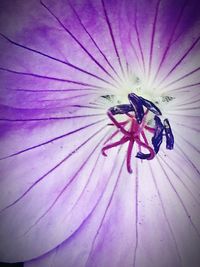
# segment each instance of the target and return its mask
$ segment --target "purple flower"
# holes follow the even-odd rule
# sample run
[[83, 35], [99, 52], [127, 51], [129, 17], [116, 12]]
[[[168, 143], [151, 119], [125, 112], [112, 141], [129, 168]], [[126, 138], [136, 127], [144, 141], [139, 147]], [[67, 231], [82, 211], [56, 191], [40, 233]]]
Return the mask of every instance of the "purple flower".
[[26, 267], [156, 267], [200, 266], [200, 233], [199, 132], [199, 112], [200, 30], [200, 6], [199, 1], [167, 0], [46, 0], [40, 1], [34, 0], [2, 0], [0, 4], [0, 81], [1, 85], [0, 120], [1, 147], [0, 158], [1, 171], [0, 188], [0, 260], [4, 262], [25, 262]]

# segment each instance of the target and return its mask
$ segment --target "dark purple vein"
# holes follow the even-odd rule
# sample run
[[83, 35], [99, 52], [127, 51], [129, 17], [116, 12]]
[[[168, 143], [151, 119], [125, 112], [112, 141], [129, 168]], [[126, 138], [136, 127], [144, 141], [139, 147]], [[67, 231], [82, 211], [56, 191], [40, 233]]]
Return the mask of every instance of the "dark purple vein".
[[194, 115], [193, 113], [193, 115], [181, 112], [182, 113], [178, 113], [168, 112], [166, 113], [174, 116], [184, 117], [183, 116], [185, 117], [197, 119], [199, 116], [200, 115], [196, 114]]
[[188, 0], [186, 0], [183, 5], [183, 6], [180, 11], [180, 13], [174, 26], [172, 29], [172, 30], [168, 43], [166, 47], [163, 55], [159, 65], [156, 73], [153, 80], [155, 81], [160, 71], [161, 67], [164, 62], [168, 52], [172, 44], [172, 40], [173, 38], [178, 25], [183, 15], [185, 7], [186, 7]]
[[84, 88], [80, 89], [82, 88], [78, 89], [77, 88], [71, 89], [73, 88], [69, 89], [45, 89], [47, 90], [43, 89], [36, 90], [32, 89], [19, 89], [5, 88], [9, 91], [27, 92], [39, 93], [52, 92], [75, 92], [79, 91], [77, 92], [82, 91], [80, 92], [85, 91], [95, 91], [93, 92], [97, 91], [93, 88]]
[[4, 118], [0, 118], [0, 121], [13, 122], [25, 122], [42, 121], [59, 120], [76, 119], [88, 117], [103, 116], [105, 116], [105, 112], [103, 113], [92, 114], [84, 115], [71, 116], [55, 117], [41, 118], [37, 118], [21, 119], [14, 119]]
[[[186, 107], [182, 108], [178, 108], [178, 107], [173, 109], [173, 111], [181, 111], [194, 110], [199, 110], [200, 108], [200, 106], [196, 106], [198, 107], [187, 107], [189, 108]], [[184, 115], [186, 114], [181, 114]], [[171, 112], [171, 114], [172, 114], [172, 113]], [[197, 114], [197, 116], [198, 116], [198, 115]]]
[[76, 148], [60, 161], [52, 168], [47, 172], [36, 180], [24, 193], [13, 202], [2, 209], [0, 212], [2, 212], [7, 209], [11, 207], [17, 203], [23, 198], [38, 184], [49, 175], [51, 174], [59, 167], [71, 157], [74, 155], [83, 147], [90, 141], [99, 133], [104, 129], [107, 127], [105, 126], [103, 127], [102, 127], [92, 135], [88, 138]]
[[[184, 100], [186, 101], [190, 101], [188, 102], [184, 102], [178, 105], [177, 107], [191, 105], [189, 104], [194, 104], [199, 102], [200, 100], [200, 99], [197, 99], [198, 96], [199, 98], [200, 92], [197, 93], [199, 94], [193, 95], [190, 97]], [[192, 100], [194, 101], [191, 101]]]
[[172, 172], [179, 181], [188, 192], [196, 203], [199, 205], [200, 205], [200, 202], [199, 201], [192, 192], [182, 179], [180, 177], [176, 171], [175, 172], [175, 168], [172, 168], [163, 157], [162, 159], [162, 156], [159, 156], [159, 157], [164, 163]]
[[1, 36], [9, 42], [14, 45], [18, 47], [20, 47], [24, 49], [47, 58], [63, 64], [68, 66], [76, 70], [91, 76], [106, 83], [110, 84], [110, 82], [92, 73], [85, 70], [84, 69], [77, 66], [68, 62], [69, 61], [64, 61], [55, 57], [52, 56], [45, 53], [29, 47], [16, 42], [12, 40], [3, 34], [1, 32], [0, 35]]
[[149, 63], [148, 76], [150, 76], [151, 72], [152, 59], [153, 55], [154, 42], [156, 29], [157, 20], [158, 16], [159, 8], [161, 0], [158, 0], [157, 4], [156, 5], [154, 18], [153, 25], [152, 33], [151, 38], [150, 53]]
[[31, 229], [41, 221], [55, 205], [60, 198], [67, 189], [73, 182], [81, 171], [83, 171], [84, 168], [88, 162], [91, 157], [95, 152], [107, 135], [107, 132], [100, 140], [97, 144], [92, 150], [89, 154], [85, 161], [83, 162], [79, 168], [71, 178], [65, 185], [62, 189], [58, 195], [49, 207], [29, 228], [24, 234], [28, 233]]
[[[9, 69], [1, 67], [0, 66], [0, 70], [11, 73], [19, 75], [30, 76], [36, 78], [46, 79], [56, 81], [69, 83], [76, 84], [84, 86], [94, 87], [97, 88], [97, 86], [93, 86], [93, 85], [87, 83], [79, 82], [71, 80], [60, 78], [58, 78], [50, 76], [46, 76], [33, 73], [22, 72]], [[100, 86], [99, 88], [101, 88]]]
[[136, 237], [135, 243], [133, 259], [133, 267], [137, 266], [136, 265], [136, 262], [138, 246], [139, 235], [138, 232], [138, 194], [139, 188], [138, 171], [138, 163], [136, 160], [136, 168], [135, 185], [135, 239]]
[[113, 45], [118, 61], [122, 72], [123, 74], [124, 72], [122, 64], [119, 53], [117, 47], [114, 35], [111, 24], [109, 18], [107, 10], [105, 4], [104, 0], [101, 0], [102, 5], [104, 14], [105, 16], [106, 22], [108, 26], [109, 31]]
[[196, 71], [197, 73], [200, 69], [200, 67], [197, 68], [192, 71], [188, 73], [173, 81], [164, 86], [166, 88], [176, 83], [189, 76], [195, 73]]
[[[178, 111], [193, 110], [199, 110], [200, 108], [200, 100], [196, 100], [196, 101], [185, 103], [181, 105], [180, 104], [177, 108], [173, 108], [173, 111]], [[187, 104], [191, 105], [189, 104], [196, 104], [194, 103], [199, 103], [199, 104], [197, 105], [199, 106], [192, 107], [187, 107]]]
[[[176, 134], [177, 136], [178, 134], [179, 138], [181, 138], [183, 140], [190, 146], [198, 153], [200, 153], [200, 150], [194, 145], [183, 137], [183, 132], [181, 132], [181, 135], [177, 130], [173, 129], [173, 130]], [[191, 139], [191, 136], [188, 137]]]
[[81, 105], [75, 104], [73, 105], [67, 105], [67, 107], [72, 107], [83, 108], [92, 109], [101, 110], [105, 110], [105, 108], [101, 107], [97, 105], [98, 106], [94, 106], [90, 105], [92, 106], [86, 105]]
[[[91, 248], [86, 261], [85, 266], [86, 267], [92, 254], [95, 244], [97, 238], [101, 229], [106, 216], [108, 211], [110, 207], [116, 191], [119, 181], [121, 177], [122, 170], [125, 162], [125, 157], [124, 159], [121, 166], [115, 183], [109, 200], [102, 218], [96, 233], [93, 239], [92, 243]], [[116, 168], [114, 163], [113, 166], [110, 177], [112, 176]], [[119, 151], [118, 152], [119, 154]]]
[[50, 99], [37, 100], [39, 101], [37, 102], [49, 102], [60, 101], [64, 101], [78, 98], [79, 99], [82, 97], [95, 95], [97, 94], [93, 92], [91, 93], [92, 92], [89, 93], [81, 94], [69, 97], [57, 99], [56, 98]]
[[[98, 163], [99, 159], [102, 158], [102, 152], [100, 151], [96, 160], [90, 173], [85, 185], [76, 201], [71, 208], [67, 215], [75, 208], [83, 195], [85, 191], [91, 180], [93, 175]], [[104, 157], [104, 161], [106, 160]], [[102, 142], [103, 144], [103, 141]]]
[[72, 38], [82, 49], [89, 57], [101, 70], [114, 80], [113, 76], [96, 60], [93, 56], [85, 47], [77, 38], [61, 21], [50, 9], [51, 8], [49, 8], [41, 1], [40, 0], [41, 5], [56, 19], [59, 24], [65, 31], [65, 32], [69, 34]]
[[199, 36], [186, 51], [183, 55], [172, 68], [168, 73], [160, 82], [158, 86], [160, 86], [170, 75], [181, 63], [188, 55], [196, 45], [199, 41], [200, 40], [200, 36]]
[[174, 88], [175, 89], [168, 89], [167, 92], [171, 92], [172, 91], [173, 92], [178, 90], [185, 89], [190, 87], [194, 87], [200, 85], [200, 82], [196, 83], [195, 83], [183, 86]]
[[79, 22], [82, 27], [93, 43], [97, 49], [103, 57], [107, 63], [117, 76], [119, 78], [120, 78], [117, 72], [109, 61], [105, 54], [103, 52], [98, 45], [92, 36], [83, 23], [79, 15], [69, 0], [68, 2], [69, 4], [77, 18]]
[[139, 58], [139, 57], [136, 50], [134, 45], [133, 44], [132, 39], [131, 41], [131, 36], [130, 35], [131, 35], [129, 31], [129, 39], [129, 40], [131, 48], [132, 48], [135, 55], [140, 68], [141, 70], [142, 68], [141, 64]]
[[186, 215], [186, 216], [190, 222], [190, 223], [195, 231], [200, 238], [200, 234], [198, 229], [194, 223], [183, 201], [178, 192], [171, 181], [171, 180], [168, 175], [160, 161], [158, 157], [157, 160], [162, 170], [165, 175], [166, 178], [175, 194], [179, 201]]
[[41, 143], [37, 145], [32, 146], [27, 148], [14, 153], [2, 158], [0, 158], [0, 160], [2, 160], [15, 156], [22, 154], [22, 153], [27, 152], [34, 149], [45, 145], [53, 142], [63, 138], [66, 137], [67, 137], [73, 134], [83, 130], [87, 128], [95, 125], [99, 123], [104, 121], [105, 119], [97, 121], [93, 123], [91, 123], [89, 124], [72, 131], [69, 132], [65, 134], [58, 136], [47, 141]]
[[[195, 169], [195, 171], [198, 175], [198, 181], [199, 183], [199, 179], [200, 173], [196, 166], [194, 164], [183, 150], [176, 144], [176, 147], [178, 147], [178, 152], [176, 149], [176, 154], [182, 158], [184, 158], [186, 161], [190, 166], [194, 171]], [[181, 166], [179, 164], [181, 170], [183, 167], [183, 163]], [[187, 176], [190, 180], [192, 179]], [[196, 184], [193, 180], [192, 182]], [[199, 185], [196, 186], [199, 188]]]
[[171, 225], [167, 216], [167, 214], [165, 208], [164, 203], [161, 196], [160, 190], [159, 190], [155, 176], [151, 166], [151, 164], [149, 164], [150, 169], [152, 177], [153, 182], [157, 192], [161, 205], [163, 213], [164, 216], [167, 223], [168, 228], [170, 232], [171, 236], [175, 246], [177, 255], [179, 259], [180, 263], [182, 263], [182, 260], [180, 255], [180, 251], [179, 251], [177, 242]]
[[177, 123], [177, 120], [175, 120], [171, 118], [170, 117], [170, 121], [172, 121], [178, 125], [180, 125], [188, 129], [189, 128], [192, 130], [197, 132], [198, 134], [200, 131], [200, 129], [197, 128], [191, 125], [183, 124], [185, 123], [181, 123], [178, 121]]
[[135, 12], [135, 17], [134, 26], [136, 33], [138, 43], [141, 56], [143, 66], [144, 74], [146, 73], [146, 69], [145, 64], [143, 51], [141, 43], [140, 38], [139, 32], [137, 24], [137, 7], [136, 5]]
[[[109, 176], [108, 176], [109, 178], [106, 183], [104, 187], [101, 191], [101, 193], [97, 200], [92, 209], [88, 214], [82, 221], [81, 223], [77, 228], [67, 239], [68, 240], [72, 239], [75, 235], [79, 233], [80, 230], [81, 232], [82, 227], [84, 227], [95, 211], [101, 201], [101, 200], [104, 195], [110, 180], [111, 180], [112, 174], [114, 170], [116, 165], [117, 165], [117, 159], [118, 157], [119, 156], [117, 155], [114, 161], [112, 170]], [[66, 238], [64, 241], [57, 246], [57, 248], [66, 242]], [[120, 149], [119, 148], [118, 154], [119, 154]], [[125, 163], [125, 160], [124, 161]]]
[[[200, 184], [197, 183], [193, 180], [195, 179], [193, 179], [184, 171], [182, 163], [181, 165], [177, 159], [176, 164], [180, 171], [182, 171], [182, 172], [187, 178], [195, 187], [196, 188], [200, 189]], [[174, 161], [174, 159], [169, 158], [167, 159], [174, 163], [173, 159]], [[180, 158], [180, 154], [176, 152], [176, 153]], [[199, 183], [199, 180], [198, 181]]]

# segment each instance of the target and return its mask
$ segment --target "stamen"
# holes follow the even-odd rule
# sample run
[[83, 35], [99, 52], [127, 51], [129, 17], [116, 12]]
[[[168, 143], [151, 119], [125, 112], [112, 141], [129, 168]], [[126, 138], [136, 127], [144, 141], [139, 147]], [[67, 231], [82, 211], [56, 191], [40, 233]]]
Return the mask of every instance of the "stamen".
[[174, 146], [174, 138], [171, 128], [170, 124], [167, 118], [166, 120], [165, 118], [164, 123], [164, 127], [166, 138], [166, 147], [167, 149], [172, 150]]
[[158, 115], [156, 116], [162, 115], [162, 114], [158, 107], [153, 103], [152, 102], [141, 97], [138, 98], [140, 98], [142, 102], [145, 107], [156, 115]]
[[117, 105], [113, 107], [112, 107], [108, 110], [113, 114], [111, 115], [123, 114], [127, 114], [127, 113], [132, 111], [134, 110], [132, 105], [130, 104], [126, 104], [122, 105]]
[[128, 140], [129, 142], [129, 137], [123, 136], [125, 137], [123, 137], [118, 141], [108, 145], [102, 148], [102, 153], [104, 156], [108, 156], [107, 155], [105, 152], [105, 151], [112, 148], [123, 144], [127, 142]]
[[132, 151], [134, 143], [134, 133], [138, 127], [137, 128], [137, 124], [136, 121], [132, 118], [131, 126], [130, 133], [131, 131], [131, 136], [130, 141], [128, 146], [127, 155], [127, 169], [129, 173], [132, 173], [131, 162]]
[[152, 142], [154, 149], [157, 155], [158, 152], [163, 139], [163, 133], [164, 127], [159, 117], [155, 116], [154, 118], [156, 126], [155, 132], [153, 137], [152, 138]]
[[[146, 156], [145, 157], [148, 155], [148, 158], [146, 159], [150, 160], [154, 158], [155, 154], [154, 150], [149, 146], [144, 143], [139, 139], [134, 140], [141, 146], [147, 149], [147, 151], [148, 149], [150, 153], [148, 154], [144, 154], [141, 152], [142, 153], [138, 152], [136, 156], [136, 157], [140, 158], [139, 157], [141, 154]], [[138, 155], [139, 153], [139, 156]]]
[[124, 134], [129, 136], [131, 134], [129, 132], [125, 130], [119, 122], [115, 119], [110, 110], [108, 110], [107, 114], [108, 116], [117, 128]]
[[[150, 101], [131, 93], [127, 96], [131, 104], [127, 104], [117, 105], [109, 109], [107, 113], [108, 116], [112, 122], [109, 125], [117, 128], [117, 130], [106, 140], [102, 149], [102, 154], [107, 157], [106, 151], [114, 147], [125, 144], [127, 142], [129, 142], [127, 150], [127, 171], [132, 174], [131, 162], [132, 152], [134, 143], [136, 143], [139, 151], [137, 152], [136, 157], [142, 160], [152, 160], [158, 152], [163, 140], [163, 132], [165, 132], [166, 140], [166, 149], [173, 149], [174, 143], [174, 137], [168, 119], [164, 119], [164, 126], [163, 124], [158, 116], [161, 115], [161, 111]], [[147, 125], [151, 119], [151, 116], [148, 120], [149, 111], [155, 114], [154, 118], [155, 124], [154, 128]], [[116, 120], [114, 116], [122, 114], [128, 117], [128, 119], [120, 122]], [[111, 140], [119, 134], [123, 134], [120, 140], [107, 145], [106, 144]], [[144, 154], [143, 149], [147, 150], [149, 152]], [[153, 134], [153, 136], [150, 140], [149, 134]], [[143, 105], [147, 109], [144, 111]], [[130, 125], [128, 130], [128, 124]], [[148, 132], [148, 135], [145, 133]], [[143, 140], [142, 142], [141, 137]], [[151, 144], [153, 147], [152, 149]]]
[[132, 93], [128, 95], [128, 98], [133, 107], [135, 114], [136, 119], [139, 124], [141, 123], [144, 116], [144, 110], [143, 108], [141, 99], [136, 95], [133, 93]]
[[[114, 132], [104, 143], [105, 145], [107, 143], [117, 135], [120, 131], [121, 130], [118, 130]], [[129, 121], [128, 119], [127, 121], [118, 123], [122, 126], [124, 125], [125, 127], [126, 125]], [[111, 125], [111, 124], [108, 125], [114, 126], [114, 124]]]
[[149, 152], [149, 154], [145, 154], [141, 152], [138, 152], [136, 156], [136, 158], [145, 159], [149, 159], [151, 155]]

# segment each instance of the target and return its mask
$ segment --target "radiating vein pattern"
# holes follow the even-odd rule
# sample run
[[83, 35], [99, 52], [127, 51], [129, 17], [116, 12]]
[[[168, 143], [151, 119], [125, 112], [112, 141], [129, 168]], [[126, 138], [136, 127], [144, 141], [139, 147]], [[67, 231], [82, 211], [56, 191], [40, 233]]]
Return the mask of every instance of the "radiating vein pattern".
[[12, 6], [8, 0], [0, 4], [0, 155], [0, 240], [0, 262], [24, 262], [25, 267], [167, 267], [200, 267], [200, 218], [199, 213], [200, 201], [199, 138], [200, 94], [199, 90], [200, 54], [199, 16], [200, 4], [195, 0], [137, 0], [133, 1], [125, 0], [66, 0], [42, 0], [38, 1], [17, 1]]

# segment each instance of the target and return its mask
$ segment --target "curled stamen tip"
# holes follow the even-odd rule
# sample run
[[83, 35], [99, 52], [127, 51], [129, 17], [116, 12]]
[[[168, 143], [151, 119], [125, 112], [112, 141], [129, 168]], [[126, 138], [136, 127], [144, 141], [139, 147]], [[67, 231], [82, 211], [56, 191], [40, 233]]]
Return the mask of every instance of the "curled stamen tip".
[[133, 111], [133, 108], [131, 104], [124, 104], [120, 105], [117, 105], [113, 107], [109, 108], [109, 110], [107, 110], [113, 114], [111, 115], [123, 114], [127, 114], [129, 112]]
[[103, 156], [107, 157], [107, 155], [104, 150], [103, 148], [101, 151], [101, 152]]
[[133, 172], [133, 171], [130, 167], [128, 170], [129, 175], [130, 174], [134, 173]]
[[138, 152], [135, 157], [141, 159], [150, 159], [151, 155], [152, 154], [145, 154], [141, 152]]

